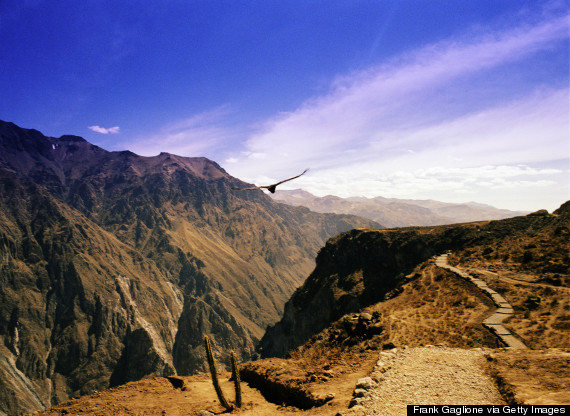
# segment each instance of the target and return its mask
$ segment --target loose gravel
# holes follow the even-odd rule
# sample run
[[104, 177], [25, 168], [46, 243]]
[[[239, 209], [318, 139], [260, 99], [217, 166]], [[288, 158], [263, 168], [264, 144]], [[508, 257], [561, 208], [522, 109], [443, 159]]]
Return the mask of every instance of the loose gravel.
[[380, 353], [378, 361], [370, 377], [360, 379], [357, 384], [350, 410], [342, 413], [343, 416], [370, 415], [396, 416], [406, 415], [406, 405], [494, 405], [505, 404], [491, 378], [484, 373], [485, 353], [482, 349], [459, 349], [436, 346], [396, 349]]

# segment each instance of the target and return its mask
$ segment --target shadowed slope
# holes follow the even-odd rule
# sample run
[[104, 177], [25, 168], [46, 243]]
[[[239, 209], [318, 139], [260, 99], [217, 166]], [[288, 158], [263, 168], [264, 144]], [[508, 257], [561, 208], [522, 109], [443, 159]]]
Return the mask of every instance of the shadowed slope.
[[193, 373], [205, 367], [201, 345], [203, 333], [212, 335], [219, 349], [235, 348], [246, 359], [266, 327], [278, 319], [284, 302], [313, 266], [314, 256], [326, 238], [356, 226], [377, 226], [370, 221], [351, 216], [324, 215], [275, 203], [260, 190], [237, 195], [230, 188], [243, 183], [227, 174], [219, 165], [205, 158], [187, 158], [164, 153], [154, 157], [140, 157], [131, 152], [108, 152], [75, 136], [49, 138], [34, 130], [23, 129], [0, 121], [0, 266], [2, 271], [0, 293], [0, 352], [12, 370], [7, 369], [2, 377], [41, 399], [32, 404], [16, 403], [22, 395], [11, 396], [10, 382], [0, 386], [0, 402], [11, 400], [10, 408], [25, 411], [95, 390], [152, 374]]

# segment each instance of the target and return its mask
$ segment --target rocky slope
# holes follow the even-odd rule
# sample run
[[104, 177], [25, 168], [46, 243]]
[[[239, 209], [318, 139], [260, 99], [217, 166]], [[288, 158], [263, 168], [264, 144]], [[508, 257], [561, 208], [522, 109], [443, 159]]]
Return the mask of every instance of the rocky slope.
[[[420, 263], [407, 275], [394, 278], [397, 286], [378, 302], [343, 316], [312, 337], [304, 345], [290, 352], [288, 359], [268, 358], [241, 365], [244, 406], [238, 413], [246, 415], [272, 415], [285, 411], [291, 414], [319, 415], [401, 414], [412, 396], [421, 404], [454, 404], [459, 396], [465, 403], [552, 404], [566, 404], [569, 390], [568, 349], [556, 348], [568, 346], [568, 313], [570, 301], [567, 295], [570, 272], [567, 251], [570, 232], [570, 205], [569, 201], [552, 214], [541, 211], [525, 217], [455, 226], [383, 231], [361, 230], [350, 232], [329, 241], [326, 250], [306, 287], [305, 302], [325, 305], [332, 288], [345, 299], [365, 305], [374, 294], [366, 297], [362, 289], [388, 287], [389, 282], [373, 282], [387, 278], [400, 263], [402, 272], [418, 258], [440, 250], [455, 250], [449, 256], [462, 265], [495, 271], [486, 284], [498, 286], [503, 296], [517, 298], [529, 288], [540, 296], [513, 303], [516, 315], [528, 316], [534, 324], [525, 326], [541, 344], [541, 350], [500, 348], [501, 342], [480, 324], [497, 308], [492, 300], [474, 285], [441, 267], [432, 259]], [[182, 389], [164, 378], [147, 379], [65, 403], [39, 414], [46, 415], [75, 414], [150, 414], [195, 415], [223, 412], [207, 374], [182, 378]], [[309, 330], [302, 322], [314, 324], [313, 316], [302, 316], [304, 310], [315, 310], [313, 306], [296, 304], [298, 316], [292, 319], [292, 331]], [[328, 285], [322, 292], [308, 290], [309, 282], [313, 277]], [[231, 401], [233, 388], [226, 372], [221, 379], [222, 387]], [[380, 253], [407, 246], [406, 256]], [[544, 329], [544, 318], [555, 321], [551, 328]], [[332, 309], [342, 310], [343, 305], [330, 302]], [[383, 259], [383, 264], [373, 265], [375, 258]], [[332, 310], [322, 309], [330, 317]], [[525, 275], [512, 275], [519, 270]], [[340, 241], [346, 244], [335, 248]]]
[[219, 350], [234, 348], [248, 358], [266, 326], [279, 318], [284, 302], [313, 267], [315, 254], [327, 238], [355, 227], [373, 227], [379, 224], [352, 216], [315, 214], [307, 209], [277, 204], [260, 191], [235, 193], [230, 187], [245, 185], [206, 158], [186, 158], [164, 153], [154, 157], [141, 157], [129, 152], [108, 152], [76, 136], [46, 137], [39, 132], [0, 121], [0, 410], [11, 414], [36, 409], [79, 395], [154, 374], [190, 374], [203, 369], [202, 335], [207, 332], [215, 339]]
[[[414, 268], [436, 254], [449, 250], [456, 251], [469, 248], [498, 246], [509, 247], [516, 246], [516, 242], [528, 238], [536, 238], [550, 246], [551, 258], [540, 257], [542, 262], [546, 262], [553, 279], [565, 282], [568, 274], [568, 246], [570, 201], [552, 214], [542, 211], [524, 216], [495, 221], [444, 226], [407, 228], [390, 230], [352, 230], [330, 239], [317, 256], [317, 266], [301, 287], [297, 289], [285, 306], [283, 318], [275, 325], [269, 328], [259, 344], [259, 349], [263, 357], [285, 356], [288, 352], [301, 345], [345, 315], [398, 295], [406, 282], [416, 278], [412, 273]], [[512, 256], [511, 260], [524, 264], [524, 255]], [[322, 334], [324, 340], [329, 334]], [[337, 326], [343, 327], [339, 321]]]
[[275, 200], [295, 206], [304, 206], [316, 212], [327, 213], [339, 213], [356, 215], [376, 221], [388, 227], [421, 226], [449, 224], [475, 221], [504, 219], [527, 213], [494, 208], [488, 205], [472, 203], [460, 204], [455, 204], [429, 200], [413, 200], [377, 197], [373, 198], [358, 197], [342, 198], [330, 195], [323, 197], [318, 197], [299, 189], [290, 191], [284, 190], [279, 190], [272, 196]]

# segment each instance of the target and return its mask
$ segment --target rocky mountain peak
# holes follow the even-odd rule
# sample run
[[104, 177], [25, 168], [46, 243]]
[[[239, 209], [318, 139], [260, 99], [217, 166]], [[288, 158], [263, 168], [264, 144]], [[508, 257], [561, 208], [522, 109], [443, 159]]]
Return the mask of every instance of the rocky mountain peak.
[[235, 349], [243, 361], [251, 355], [266, 326], [278, 320], [286, 300], [314, 266], [314, 256], [327, 238], [355, 227], [379, 227], [377, 223], [352, 216], [314, 213], [309, 210], [275, 203], [261, 191], [235, 193], [230, 188], [241, 184], [212, 160], [165, 154], [145, 158], [128, 151], [108, 152], [76, 136], [46, 137], [36, 130], [24, 129], [10, 123], [0, 122], [0, 413], [26, 413], [83, 394], [150, 375], [191, 374], [207, 367], [201, 339], [207, 333], [214, 341], [218, 355], [222, 350]]

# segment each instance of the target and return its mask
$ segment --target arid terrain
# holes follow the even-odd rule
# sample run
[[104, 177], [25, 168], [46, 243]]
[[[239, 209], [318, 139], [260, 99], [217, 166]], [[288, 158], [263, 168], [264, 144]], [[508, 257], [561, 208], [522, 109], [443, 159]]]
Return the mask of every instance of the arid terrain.
[[[231, 414], [268, 416], [277, 414], [326, 415], [405, 414], [405, 407], [412, 397], [417, 404], [457, 404], [460, 397], [463, 404], [567, 404], [570, 399], [570, 351], [561, 349], [535, 350], [516, 350], [494, 349], [487, 350], [457, 349], [445, 347], [413, 347], [395, 353], [393, 367], [380, 376], [377, 386], [383, 396], [373, 392], [358, 405], [350, 407], [358, 380], [372, 375], [380, 352], [370, 350], [345, 356], [336, 354], [332, 360], [324, 356], [283, 360], [269, 359], [259, 364], [259, 372], [269, 379], [276, 375], [281, 386], [295, 390], [299, 385], [306, 392], [317, 398], [334, 397], [323, 405], [305, 410], [284, 402], [280, 404], [267, 400], [259, 389], [249, 387], [248, 383], [242, 383], [243, 407], [235, 410]], [[37, 416], [72, 415], [102, 416], [107, 415], [170, 415], [175, 416], [220, 414], [226, 410], [219, 404], [208, 373], [179, 378], [184, 382], [183, 388], [176, 388], [168, 378], [157, 377], [129, 383], [106, 391], [66, 402], [47, 410], [33, 414]], [[221, 385], [229, 401], [233, 400], [233, 382], [229, 382], [230, 373], [220, 373]], [[370, 410], [373, 405], [377, 413]]]
[[394, 227], [439, 225], [484, 220], [497, 220], [527, 214], [523, 212], [498, 209], [487, 205], [474, 203], [458, 204], [447, 203], [431, 200], [412, 200], [380, 197], [372, 198], [358, 197], [342, 198], [332, 195], [318, 197], [300, 189], [288, 191], [279, 189], [272, 197], [276, 201], [295, 206], [304, 206], [315, 212], [326, 213], [342, 213], [356, 215], [376, 221], [390, 228]]
[[[194, 414], [222, 411], [207, 377], [203, 335], [209, 335], [220, 372], [228, 368], [228, 351], [235, 350], [241, 365], [245, 404], [241, 413], [270, 414], [283, 411], [312, 414], [387, 414], [390, 405], [399, 413], [410, 398], [434, 404], [460, 397], [466, 402], [565, 401], [568, 390], [569, 300], [570, 201], [551, 214], [543, 210], [521, 217], [436, 226], [383, 229], [378, 223], [351, 215], [321, 214], [275, 202], [260, 190], [237, 193], [232, 188], [243, 184], [211, 160], [164, 154], [145, 158], [130, 152], [108, 152], [76, 136], [47, 137], [38, 132], [0, 121], [0, 414], [15, 415], [52, 407], [43, 414]], [[510, 355], [503, 332], [530, 349]], [[534, 387], [524, 384], [520, 369], [533, 368]], [[500, 327], [489, 327], [489, 318], [505, 312]], [[438, 364], [457, 363], [455, 372]], [[224, 388], [231, 397], [231, 385], [224, 381]]]
[[[511, 301], [517, 314], [505, 325], [529, 345], [529, 349], [508, 349], [502, 347], [500, 340], [483, 327], [482, 322], [495, 308], [490, 298], [464, 279], [436, 265], [434, 258], [422, 263], [403, 279], [403, 284], [388, 294], [384, 300], [355, 313], [343, 316], [284, 358], [268, 358], [241, 365], [244, 407], [234, 410], [234, 414], [255, 415], [294, 414], [317, 415], [403, 415], [407, 404], [525, 404], [570, 404], [570, 367], [569, 330], [563, 325], [568, 315], [568, 270], [559, 265], [553, 277], [536, 266], [523, 262], [524, 250], [544, 239], [548, 263], [557, 264], [567, 242], [559, 226], [551, 234], [539, 232], [532, 239], [520, 237], [520, 244], [508, 245], [511, 262], [503, 263], [489, 259], [487, 245], [451, 254], [450, 261], [484, 279]], [[37, 415], [81, 414], [86, 415], [200, 415], [218, 414], [224, 411], [217, 400], [208, 374], [184, 377], [184, 387], [176, 389], [166, 377], [139, 381], [59, 405]], [[222, 386], [228, 398], [234, 399], [233, 386], [227, 373], [222, 373]], [[541, 326], [531, 325], [530, 321], [544, 315]], [[541, 299], [533, 302], [528, 300], [531, 295]], [[504, 242], [490, 247], [508, 247]]]

